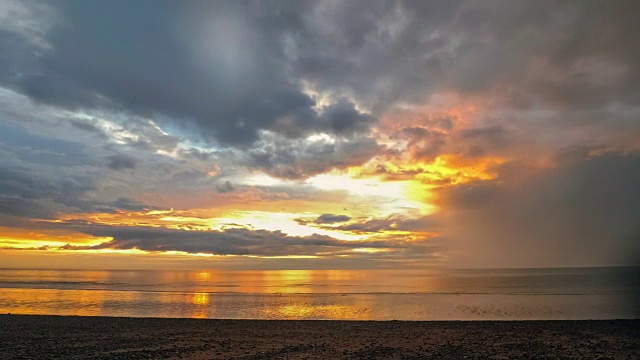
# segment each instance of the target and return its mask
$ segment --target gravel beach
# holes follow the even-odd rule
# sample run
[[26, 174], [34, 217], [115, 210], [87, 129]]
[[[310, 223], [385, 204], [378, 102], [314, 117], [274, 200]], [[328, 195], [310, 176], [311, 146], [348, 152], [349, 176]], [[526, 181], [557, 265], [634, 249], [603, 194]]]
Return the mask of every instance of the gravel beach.
[[440, 322], [362, 321], [288, 321], [131, 318], [0, 315], [0, 359], [311, 359], [542, 359], [640, 359], [640, 320], [582, 321]]

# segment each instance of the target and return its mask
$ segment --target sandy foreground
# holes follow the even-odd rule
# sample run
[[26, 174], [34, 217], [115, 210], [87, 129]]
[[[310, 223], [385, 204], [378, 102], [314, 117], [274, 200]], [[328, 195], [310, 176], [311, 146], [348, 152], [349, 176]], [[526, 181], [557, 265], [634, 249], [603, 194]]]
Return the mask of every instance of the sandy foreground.
[[593, 359], [640, 359], [640, 320], [590, 321], [449, 322], [351, 321], [280, 321], [81, 317], [10, 315], [0, 315], [0, 359], [442, 359], [521, 359], [525, 358], [546, 359], [584, 358]]

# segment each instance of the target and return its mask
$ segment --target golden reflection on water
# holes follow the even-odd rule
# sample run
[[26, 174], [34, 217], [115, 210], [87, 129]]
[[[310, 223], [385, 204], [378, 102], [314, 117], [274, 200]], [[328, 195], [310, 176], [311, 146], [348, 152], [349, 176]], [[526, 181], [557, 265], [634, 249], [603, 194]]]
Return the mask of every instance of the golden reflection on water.
[[190, 316], [192, 318], [207, 318], [208, 316], [209, 297], [209, 293], [194, 293], [191, 300], [192, 304], [196, 305], [193, 310]]
[[[87, 316], [96, 316], [103, 315], [103, 305], [105, 301], [105, 292], [101, 291], [83, 290], [70, 291], [64, 290], [38, 289], [2, 289], [2, 299], [4, 303], [12, 305], [4, 312], [21, 314], [44, 315], [49, 314]], [[73, 292], [73, 301], [70, 303], [68, 295]], [[67, 304], [67, 306], [59, 306], [59, 304]], [[45, 303], [49, 306], [40, 306]]]
[[385, 272], [372, 271], [334, 270], [226, 271], [206, 270], [199, 271], [16, 271], [10, 276], [60, 287], [59, 289], [0, 289], [0, 310], [6, 312], [33, 314], [137, 316], [209, 318], [213, 317], [295, 319], [364, 319], [391, 317], [395, 310], [393, 304], [366, 294], [386, 294], [398, 287], [407, 292], [426, 289], [433, 287], [433, 279], [412, 276], [405, 272], [398, 276]]
[[211, 272], [205, 271], [200, 271], [196, 273], [195, 276], [198, 281], [209, 281], [211, 278]]
[[221, 271], [90, 271], [0, 270], [0, 313], [29, 314], [158, 317], [293, 319], [410, 320], [489, 320], [638, 318], [638, 310], [625, 297], [587, 293], [582, 296], [504, 294], [505, 285], [522, 287], [521, 280], [528, 286], [538, 286], [519, 273], [507, 272], [504, 277], [491, 272], [485, 274], [453, 272], [449, 274], [436, 272], [379, 270], [365, 271], [348, 270], [340, 271], [301, 270], [295, 271]]
[[288, 282], [305, 282], [311, 279], [313, 271], [311, 270], [282, 270], [273, 272], [277, 276], [275, 276], [279, 281], [287, 283]]
[[323, 305], [303, 304], [300, 303], [296, 304], [288, 304], [280, 307], [275, 310], [269, 311], [268, 314], [281, 319], [330, 319], [334, 320], [349, 319], [366, 320], [371, 318], [369, 309], [360, 304], [355, 306], [343, 305]]
[[265, 292], [288, 293], [302, 293], [311, 292], [311, 290], [313, 271], [309, 270], [280, 270], [282, 271], [265, 272]]
[[195, 293], [192, 298], [192, 303], [198, 305], [208, 305], [209, 303], [209, 294], [207, 293]]
[[82, 316], [101, 315], [102, 306], [104, 302], [104, 292], [98, 291], [83, 290], [79, 292], [77, 299], [79, 303], [75, 313], [78, 315]]

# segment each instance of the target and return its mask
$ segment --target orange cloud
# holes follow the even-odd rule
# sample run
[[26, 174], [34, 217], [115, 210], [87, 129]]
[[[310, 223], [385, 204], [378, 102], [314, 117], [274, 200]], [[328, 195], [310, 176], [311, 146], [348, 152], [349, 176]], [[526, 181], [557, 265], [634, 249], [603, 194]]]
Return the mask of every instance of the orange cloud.
[[105, 238], [96, 237], [85, 234], [63, 230], [40, 230], [21, 228], [0, 227], [0, 248], [15, 248], [19, 249], [34, 248], [42, 248], [63, 246], [67, 244], [82, 245], [94, 245], [103, 242]]

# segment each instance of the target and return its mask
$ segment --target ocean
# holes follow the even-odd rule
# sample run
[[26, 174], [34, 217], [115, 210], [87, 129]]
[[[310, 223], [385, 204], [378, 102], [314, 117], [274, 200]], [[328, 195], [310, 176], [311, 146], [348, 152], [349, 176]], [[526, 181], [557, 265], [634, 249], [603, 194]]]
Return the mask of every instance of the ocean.
[[621, 319], [640, 318], [640, 267], [611, 267], [605, 268], [516, 269], [484, 270], [374, 270], [188, 271], [25, 270], [7, 269], [0, 270], [0, 313], [99, 316], [245, 319], [337, 319], [360, 320], [522, 320]]

